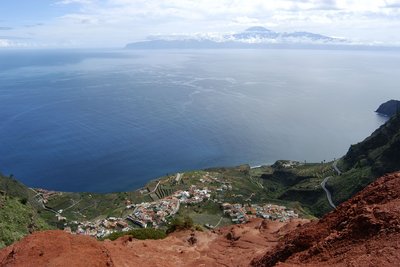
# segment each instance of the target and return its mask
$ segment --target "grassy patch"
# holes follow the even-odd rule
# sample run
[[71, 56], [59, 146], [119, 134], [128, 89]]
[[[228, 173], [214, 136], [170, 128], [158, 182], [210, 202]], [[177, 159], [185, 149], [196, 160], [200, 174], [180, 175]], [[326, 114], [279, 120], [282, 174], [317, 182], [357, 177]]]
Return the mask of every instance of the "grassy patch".
[[333, 201], [336, 203], [340, 203], [346, 200], [352, 196], [357, 192], [361, 190], [374, 180], [374, 176], [372, 174], [370, 167], [365, 167], [363, 168], [355, 168], [348, 171], [344, 173], [340, 176], [337, 176], [329, 180], [327, 184], [328, 189], [331, 190]]
[[39, 216], [34, 208], [28, 203], [22, 204], [25, 202], [18, 198], [4, 197], [0, 196], [0, 248], [7, 246], [20, 239], [31, 232], [40, 230], [51, 229], [51, 227]]

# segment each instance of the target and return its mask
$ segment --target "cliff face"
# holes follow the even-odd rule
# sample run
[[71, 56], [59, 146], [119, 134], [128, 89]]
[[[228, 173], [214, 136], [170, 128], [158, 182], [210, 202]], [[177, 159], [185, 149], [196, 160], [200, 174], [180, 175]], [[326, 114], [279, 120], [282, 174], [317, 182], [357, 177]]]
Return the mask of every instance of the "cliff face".
[[325, 216], [320, 220], [307, 224], [285, 236], [273, 250], [268, 252], [262, 257], [252, 261], [253, 266], [296, 266], [300, 265], [319, 266], [395, 266], [399, 264], [400, 258], [400, 173], [395, 173], [380, 178], [371, 184], [351, 199], [343, 203], [335, 210]]
[[400, 170], [400, 115], [395, 115], [388, 121], [374, 132], [370, 136], [360, 143], [351, 146], [348, 152], [343, 158], [345, 167], [348, 169], [356, 167], [371, 166], [374, 173], [378, 175], [381, 175], [385, 173]]
[[338, 165], [340, 170], [342, 171], [342, 175], [335, 177], [329, 181], [328, 185], [331, 191], [333, 197], [334, 203], [341, 203], [349, 199], [379, 177], [387, 173], [400, 171], [400, 114], [395, 114], [384, 124], [375, 131], [367, 138], [358, 144], [352, 145], [346, 155], [340, 160]]

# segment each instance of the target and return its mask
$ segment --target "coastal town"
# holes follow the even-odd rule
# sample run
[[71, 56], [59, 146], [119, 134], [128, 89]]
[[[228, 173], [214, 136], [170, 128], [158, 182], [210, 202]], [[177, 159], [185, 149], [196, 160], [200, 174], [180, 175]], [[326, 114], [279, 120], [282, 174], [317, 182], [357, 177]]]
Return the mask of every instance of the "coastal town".
[[[251, 199], [254, 194], [252, 193], [249, 197], [243, 198], [243, 203], [231, 203], [224, 201], [225, 193], [230, 193], [232, 190], [232, 184], [221, 177], [216, 177], [208, 172], [198, 175], [184, 178], [184, 174], [178, 174], [166, 180], [155, 181], [154, 186], [138, 190], [139, 194], [153, 201], [144, 201], [140, 203], [131, 203], [133, 202], [125, 198], [125, 207], [122, 216], [109, 216], [92, 220], [69, 220], [62, 209], [54, 212], [58, 223], [64, 224], [64, 230], [76, 234], [94, 236], [92, 237], [102, 238], [114, 232], [127, 231], [137, 228], [158, 228], [167, 227], [170, 221], [179, 211], [181, 207], [188, 207], [210, 202], [220, 208], [221, 218], [224, 217], [233, 224], [238, 224], [245, 223], [254, 218], [260, 218], [271, 220], [287, 221], [293, 218], [298, 218], [298, 214], [284, 206], [276, 205], [268, 203], [252, 203]], [[57, 196], [57, 192], [36, 189], [37, 195], [40, 196], [43, 203], [47, 203], [52, 196]], [[169, 193], [165, 193], [167, 183], [178, 185], [182, 188], [187, 188], [174, 191], [169, 190]], [[209, 222], [201, 225], [209, 229], [216, 228]], [[183, 185], [185, 179], [191, 182]], [[75, 201], [68, 208], [79, 202]], [[229, 194], [232, 196], [240, 196], [236, 194]]]
[[[145, 228], [149, 227], [158, 228], [168, 225], [168, 219], [173, 217], [179, 210], [181, 204], [189, 205], [204, 202], [210, 198], [211, 193], [207, 188], [199, 189], [193, 187], [187, 191], [176, 191], [173, 195], [157, 201], [149, 203], [132, 204], [126, 207], [132, 210], [131, 214], [124, 218], [109, 217], [101, 220], [81, 222], [74, 221], [73, 224], [76, 224], [76, 230], [72, 231], [70, 226], [65, 230], [73, 233], [93, 236], [99, 238], [104, 237], [114, 232], [123, 231], [128, 231], [138, 227]], [[285, 207], [271, 204], [247, 204], [243, 205], [238, 203], [222, 203], [221, 208], [224, 215], [230, 218], [231, 222], [235, 224], [245, 223], [251, 219], [257, 217], [272, 220], [286, 221], [294, 218], [298, 218], [298, 214], [291, 210], [289, 210]], [[215, 228], [209, 224], [205, 224], [205, 228]]]

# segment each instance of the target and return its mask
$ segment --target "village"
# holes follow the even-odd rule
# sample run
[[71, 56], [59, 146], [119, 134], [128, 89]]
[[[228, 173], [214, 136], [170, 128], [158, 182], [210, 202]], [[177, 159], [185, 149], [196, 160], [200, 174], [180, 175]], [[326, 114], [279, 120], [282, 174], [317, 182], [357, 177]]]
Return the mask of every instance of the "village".
[[[201, 183], [195, 184], [191, 184], [187, 190], [178, 190], [169, 195], [151, 202], [133, 203], [126, 201], [126, 211], [129, 211], [122, 217], [111, 217], [100, 219], [93, 221], [76, 221], [68, 222], [67, 218], [62, 217], [60, 213], [56, 214], [58, 221], [65, 222], [65, 230], [74, 234], [87, 235], [99, 238], [102, 238], [114, 232], [127, 231], [137, 228], [160, 228], [168, 225], [168, 220], [178, 213], [181, 205], [190, 206], [208, 201], [212, 201], [220, 205], [222, 216], [230, 218], [232, 224], [236, 224], [245, 223], [251, 219], [257, 217], [272, 220], [286, 221], [292, 218], [298, 218], [298, 214], [291, 210], [288, 210], [285, 206], [281, 206], [272, 204], [262, 204], [248, 203], [244, 204], [236, 203], [227, 203], [215, 198], [216, 194], [220, 194], [226, 191], [232, 190], [232, 185], [224, 180], [216, 178], [207, 173], [197, 180]], [[143, 190], [139, 192], [144, 195], [155, 191], [160, 184], [158, 181], [155, 190]], [[183, 174], [178, 174], [173, 182], [179, 182], [182, 178]], [[215, 227], [207, 223], [203, 226], [210, 229]]]
[[[206, 189], [194, 189], [187, 191], [178, 191], [173, 195], [159, 201], [148, 203], [133, 204], [127, 207], [133, 209], [132, 213], [125, 218], [121, 218], [111, 217], [101, 220], [81, 222], [74, 221], [77, 227], [73, 232], [69, 226], [65, 230], [77, 234], [89, 235], [94, 237], [101, 238], [114, 232], [123, 231], [128, 231], [136, 227], [128, 225], [127, 221], [131, 222], [137, 227], [145, 228], [149, 227], [158, 228], [167, 225], [167, 219], [175, 215], [179, 210], [181, 204], [193, 204], [202, 202], [210, 198], [210, 191]], [[294, 218], [298, 218], [298, 214], [291, 210], [289, 210], [285, 207], [271, 204], [239, 204], [223, 203], [221, 206], [224, 215], [229, 217], [234, 224], [245, 223], [251, 219], [257, 217], [272, 220], [286, 221]], [[205, 228], [212, 228], [214, 227], [206, 223]]]
[[292, 218], [298, 218], [298, 214], [297, 214], [292, 210], [288, 210], [285, 206], [281, 206], [270, 204], [258, 205], [260, 204], [245, 204], [247, 205], [237, 204], [223, 203], [222, 207], [224, 214], [231, 218], [232, 223], [244, 223], [253, 218], [259, 217], [260, 218], [272, 220], [278, 220], [282, 222], [286, 221]]

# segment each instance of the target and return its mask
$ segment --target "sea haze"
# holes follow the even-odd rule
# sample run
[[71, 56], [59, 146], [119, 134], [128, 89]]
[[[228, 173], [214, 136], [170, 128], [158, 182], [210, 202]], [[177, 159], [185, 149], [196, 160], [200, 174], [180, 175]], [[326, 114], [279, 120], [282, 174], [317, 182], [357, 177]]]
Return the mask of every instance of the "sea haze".
[[245, 163], [252, 165], [271, 163], [279, 159], [303, 160], [318, 162], [339, 157], [345, 154], [350, 145], [365, 138], [386, 120], [373, 112], [381, 103], [399, 96], [400, 72], [400, 52], [281, 50], [220, 50], [180, 51], [166, 50], [144, 51], [21, 51], [2, 50], [0, 54], [0, 172], [12, 174], [27, 185], [65, 191], [82, 191], [103, 192], [132, 190], [143, 185], [149, 180], [168, 173], [217, 166], [230, 166]]

